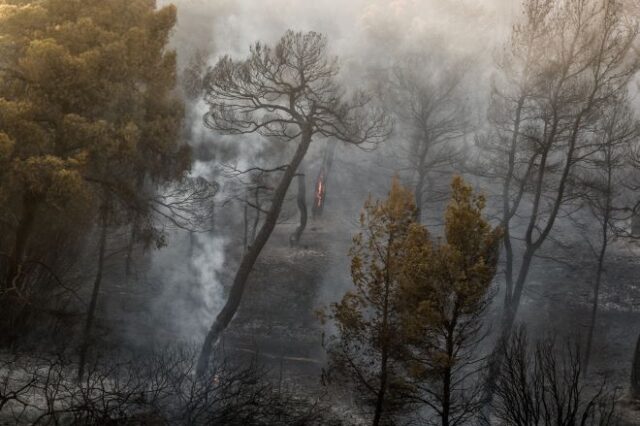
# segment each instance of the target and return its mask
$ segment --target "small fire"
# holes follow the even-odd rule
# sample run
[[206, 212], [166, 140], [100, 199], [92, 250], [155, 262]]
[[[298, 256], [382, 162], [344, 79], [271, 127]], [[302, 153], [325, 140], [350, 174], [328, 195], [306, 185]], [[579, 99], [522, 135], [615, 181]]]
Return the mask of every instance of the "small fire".
[[319, 215], [323, 208], [324, 204], [326, 191], [325, 178], [325, 171], [321, 170], [320, 174], [318, 176], [316, 183], [314, 210], [315, 215]]

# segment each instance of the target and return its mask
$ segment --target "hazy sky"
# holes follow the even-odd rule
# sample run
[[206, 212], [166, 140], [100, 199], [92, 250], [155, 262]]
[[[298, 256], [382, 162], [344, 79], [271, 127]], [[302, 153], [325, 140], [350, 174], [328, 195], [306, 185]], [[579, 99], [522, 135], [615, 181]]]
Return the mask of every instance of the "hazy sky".
[[257, 40], [273, 42], [287, 29], [320, 31], [328, 35], [332, 49], [346, 59], [363, 56], [368, 57], [387, 54], [388, 50], [411, 49], [426, 43], [436, 43], [453, 51], [482, 53], [489, 53], [506, 34], [511, 24], [518, 1], [512, 0], [270, 0], [160, 0], [160, 4], [173, 3], [179, 7], [179, 21], [174, 40], [183, 59], [197, 47], [204, 48], [213, 53], [212, 60], [220, 53], [245, 56], [249, 45]]

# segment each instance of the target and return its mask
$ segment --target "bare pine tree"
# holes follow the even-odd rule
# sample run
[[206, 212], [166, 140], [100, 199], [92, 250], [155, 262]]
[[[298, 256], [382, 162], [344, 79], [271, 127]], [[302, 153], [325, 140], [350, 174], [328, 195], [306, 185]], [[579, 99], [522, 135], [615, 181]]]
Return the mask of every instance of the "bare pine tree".
[[582, 230], [596, 260], [596, 266], [593, 287], [592, 309], [587, 336], [586, 348], [583, 361], [583, 367], [587, 372], [591, 356], [599, 306], [600, 293], [604, 274], [607, 252], [614, 238], [624, 233], [619, 224], [630, 217], [626, 203], [627, 189], [625, 183], [631, 170], [627, 167], [629, 158], [633, 158], [633, 146], [640, 134], [640, 126], [630, 106], [628, 96], [624, 93], [619, 97], [614, 98], [608, 108], [603, 111], [598, 131], [595, 135], [594, 147], [597, 151], [579, 167], [575, 193], [583, 199], [589, 213], [588, 219], [598, 227], [592, 231], [585, 225]]
[[[441, 69], [428, 62], [426, 58], [414, 57], [394, 69], [391, 78], [391, 104], [397, 106], [394, 111], [407, 130], [408, 145], [400, 149], [400, 160], [414, 177], [414, 193], [417, 209], [417, 219], [421, 219], [425, 196], [432, 195], [434, 175], [451, 165], [461, 162], [462, 151], [456, 142], [471, 130], [470, 114], [465, 107], [463, 95], [464, 64], [451, 63]], [[428, 60], [433, 61], [433, 56], [429, 56]], [[448, 179], [437, 179], [448, 182]]]
[[254, 133], [290, 142], [296, 146], [295, 153], [283, 170], [262, 224], [253, 243], [244, 254], [230, 290], [227, 302], [212, 324], [204, 342], [198, 365], [198, 373], [205, 371], [212, 347], [233, 317], [240, 303], [251, 270], [274, 229], [289, 187], [314, 137], [330, 137], [355, 145], [378, 142], [387, 136], [390, 126], [389, 120], [384, 114], [370, 111], [371, 96], [358, 91], [348, 99], [336, 79], [339, 70], [336, 59], [328, 54], [326, 37], [316, 32], [303, 33], [288, 31], [273, 48], [258, 42], [251, 47], [250, 54], [246, 60], [236, 62], [226, 55], [204, 77], [205, 99], [210, 109], [204, 120], [208, 127], [223, 134], [240, 135]]
[[[638, 56], [632, 55], [638, 32], [638, 24], [623, 14], [618, 0], [526, 0], [524, 21], [514, 27], [511, 40], [498, 63], [500, 72], [495, 81], [490, 114], [494, 131], [480, 143], [492, 155], [487, 175], [502, 182], [502, 220], [506, 286], [504, 296], [503, 336], [510, 336], [533, 259], [551, 233], [558, 218], [571, 200], [569, 188], [575, 179], [576, 168], [596, 153], [594, 127], [610, 101], [624, 91], [639, 67]], [[525, 246], [519, 251], [520, 241]]]

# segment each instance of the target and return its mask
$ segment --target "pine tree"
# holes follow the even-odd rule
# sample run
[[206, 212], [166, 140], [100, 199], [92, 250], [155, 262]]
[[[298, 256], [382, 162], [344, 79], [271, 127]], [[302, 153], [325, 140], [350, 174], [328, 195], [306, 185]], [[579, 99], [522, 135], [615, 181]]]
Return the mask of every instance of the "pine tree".
[[425, 229], [419, 226], [409, 236], [406, 242], [408, 253], [404, 263], [404, 280], [401, 287], [403, 324], [406, 352], [402, 361], [407, 373], [407, 379], [414, 400], [428, 407], [442, 426], [467, 424], [479, 411], [483, 388], [481, 371], [484, 364], [479, 345], [485, 336], [483, 316], [491, 299], [491, 286], [496, 270], [500, 232], [499, 228], [492, 228], [483, 215], [485, 201], [482, 195], [477, 195], [459, 176], [453, 179], [451, 199], [445, 214], [444, 238], [431, 241]]
[[333, 321], [337, 329], [328, 346], [330, 371], [356, 385], [366, 404], [373, 408], [373, 425], [390, 422], [396, 412], [413, 408], [426, 408], [431, 420], [444, 426], [465, 424], [478, 413], [482, 387], [480, 368], [484, 363], [476, 347], [483, 337], [483, 317], [491, 295], [491, 285], [496, 269], [500, 231], [491, 227], [483, 216], [484, 198], [476, 194], [459, 176], [453, 180], [451, 200], [445, 215], [444, 237], [433, 240], [427, 228], [416, 221], [414, 195], [394, 180], [388, 199], [382, 202], [367, 201], [361, 218], [362, 232], [356, 235], [351, 252], [351, 273], [355, 288], [333, 305], [325, 318]]
[[[157, 186], [183, 176], [189, 165], [188, 151], [182, 146], [179, 137], [183, 112], [182, 103], [174, 94], [176, 75], [176, 55], [166, 47], [176, 19], [176, 9], [172, 6], [157, 10], [154, 0], [7, 0], [0, 2], [0, 182], [0, 221], [4, 237], [0, 237], [0, 251], [8, 256], [8, 267], [0, 282], [4, 282], [3, 293], [7, 295], [19, 290], [25, 261], [30, 259], [30, 246], [38, 244], [55, 248], [59, 242], [46, 240], [52, 228], [90, 231], [95, 223], [104, 223], [101, 213], [107, 203], [120, 226], [133, 221], [137, 228], [150, 230], [151, 207], [148, 200]], [[148, 231], [138, 234], [153, 237]]]
[[415, 204], [412, 193], [394, 179], [388, 199], [384, 201], [375, 201], [370, 198], [365, 204], [360, 220], [362, 231], [355, 236], [350, 253], [351, 261], [351, 273], [355, 289], [346, 294], [340, 302], [332, 305], [328, 316], [337, 326], [337, 335], [333, 336], [328, 347], [331, 362], [329, 371], [337, 373], [336, 377], [343, 377], [355, 384], [363, 398], [363, 403], [373, 408], [373, 425], [383, 424], [389, 420], [394, 412], [402, 408], [403, 402], [398, 396], [403, 393], [404, 383], [399, 362], [402, 358], [404, 349], [400, 286], [408, 248], [405, 243], [409, 234], [415, 227]]

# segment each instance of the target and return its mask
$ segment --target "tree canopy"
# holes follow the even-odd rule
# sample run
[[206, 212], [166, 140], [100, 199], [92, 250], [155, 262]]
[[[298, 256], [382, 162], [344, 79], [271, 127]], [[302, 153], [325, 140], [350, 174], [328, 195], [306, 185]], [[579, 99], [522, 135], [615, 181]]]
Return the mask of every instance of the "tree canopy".
[[27, 241], [34, 228], [38, 211], [46, 209], [49, 223], [59, 220], [92, 223], [92, 215], [83, 214], [96, 209], [99, 193], [110, 193], [128, 205], [141, 206], [135, 196], [141, 182], [160, 182], [180, 177], [188, 167], [188, 153], [181, 145], [179, 136], [183, 106], [173, 92], [176, 76], [176, 55], [166, 47], [176, 19], [176, 10], [172, 5], [156, 11], [155, 1], [93, 0], [22, 0], [0, 2], [0, 165], [0, 218], [6, 237], [2, 244], [13, 246], [7, 251], [15, 264], [25, 256]]
[[483, 362], [476, 346], [484, 338], [482, 318], [492, 295], [491, 288], [498, 258], [499, 228], [493, 228], [483, 216], [484, 197], [476, 194], [459, 176], [453, 179], [451, 200], [446, 211], [443, 238], [434, 239], [426, 227], [416, 222], [413, 194], [394, 179], [388, 199], [383, 201], [367, 200], [361, 218], [362, 232], [355, 236], [351, 252], [351, 272], [354, 288], [337, 303], [332, 305], [329, 317], [336, 324], [337, 334], [331, 338], [329, 349], [332, 370], [344, 374], [348, 381], [353, 381], [363, 396], [363, 401], [374, 408], [374, 424], [380, 424], [402, 408], [418, 405], [426, 407], [438, 424], [447, 425], [463, 424], [477, 414], [481, 401], [482, 382], [478, 367]]

